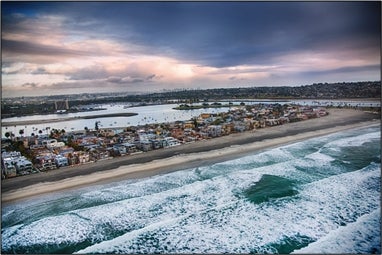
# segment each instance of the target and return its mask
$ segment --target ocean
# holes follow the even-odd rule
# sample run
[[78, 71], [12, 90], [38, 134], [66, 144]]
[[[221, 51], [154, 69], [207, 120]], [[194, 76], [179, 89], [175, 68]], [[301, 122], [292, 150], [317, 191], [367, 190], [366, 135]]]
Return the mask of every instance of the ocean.
[[381, 165], [380, 126], [378, 125], [319, 137], [254, 153], [240, 158], [201, 167], [183, 170], [141, 179], [127, 180], [42, 196], [2, 207], [2, 253], [159, 253], [327, 253], [381, 253], [380, 231], [381, 227], [380, 210]]

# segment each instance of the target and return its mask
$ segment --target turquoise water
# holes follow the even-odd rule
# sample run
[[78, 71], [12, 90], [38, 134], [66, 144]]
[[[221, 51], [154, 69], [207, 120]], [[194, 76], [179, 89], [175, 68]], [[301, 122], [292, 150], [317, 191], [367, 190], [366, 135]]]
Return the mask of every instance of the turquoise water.
[[215, 164], [137, 180], [127, 180], [106, 185], [90, 187], [63, 193], [53, 194], [2, 207], [2, 253], [196, 253], [380, 253], [380, 176], [380, 125], [325, 136], [267, 150], [232, 160]]

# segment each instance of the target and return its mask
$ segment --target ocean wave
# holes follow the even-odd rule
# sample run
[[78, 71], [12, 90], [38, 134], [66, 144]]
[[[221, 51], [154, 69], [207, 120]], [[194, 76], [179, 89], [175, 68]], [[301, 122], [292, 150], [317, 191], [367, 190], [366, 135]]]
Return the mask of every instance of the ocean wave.
[[[377, 191], [363, 188], [370, 183], [370, 178], [377, 184], [378, 180], [373, 177], [379, 177], [378, 166], [370, 166], [374, 169], [366, 169], [327, 178], [322, 181], [304, 186], [300, 192], [298, 200], [282, 200], [277, 203], [272, 202], [255, 205], [245, 200], [240, 200], [230, 203], [218, 203], [223, 206], [198, 211], [180, 218], [167, 217], [173, 221], [165, 221], [161, 224], [153, 225], [146, 231], [142, 232], [127, 233], [115, 239], [102, 242], [77, 252], [80, 253], [112, 253], [116, 252], [129, 253], [141, 252], [146, 253], [182, 253], [193, 252], [197, 253], [248, 252], [254, 251], [261, 252], [274, 252], [274, 247], [281, 243], [285, 242], [286, 238], [293, 239], [295, 244], [308, 245], [307, 241], [312, 242], [321, 238], [336, 229], [356, 221], [360, 217], [379, 207]], [[335, 183], [336, 189], [326, 195], [327, 190], [333, 187]], [[339, 216], [343, 217], [344, 222], [338, 222]], [[354, 184], [351, 180], [359, 180]], [[344, 208], [343, 212], [337, 209]], [[152, 240], [151, 244], [145, 241]], [[358, 196], [354, 197], [357, 192]]]
[[343, 254], [347, 253], [356, 254], [380, 254], [381, 250], [380, 225], [381, 227], [380, 213], [380, 209], [377, 209], [368, 214], [363, 215], [357, 219], [357, 221], [344, 226], [342, 226], [328, 233], [328, 234], [304, 248], [296, 250], [292, 253], [302, 254], [317, 253], [323, 254], [328, 253]]
[[[370, 129], [372, 135], [364, 134], [362, 130], [327, 136], [321, 140], [317, 138], [268, 150], [241, 158], [208, 166], [185, 170], [142, 179], [119, 182], [103, 186], [98, 186], [71, 193], [60, 199], [55, 198], [4, 208], [2, 221], [7, 223], [2, 229], [2, 252], [7, 253], [221, 253], [284, 253], [303, 251], [312, 251], [316, 247], [328, 252], [332, 248], [346, 253], [353, 250], [364, 251], [367, 244], [380, 243], [380, 240], [369, 238], [367, 230], [374, 235], [381, 232], [376, 227], [376, 212], [380, 207], [380, 174], [381, 164], [374, 161], [379, 143], [375, 129]], [[343, 151], [351, 164], [345, 162], [343, 157], [330, 149], [339, 145], [358, 146], [365, 154], [364, 163], [353, 166], [353, 151]], [[343, 239], [339, 238], [336, 243], [328, 238], [342, 230], [346, 232], [343, 237], [353, 239], [348, 249], [342, 245]], [[376, 145], [366, 148], [359, 142], [361, 138]], [[360, 237], [355, 237], [357, 225], [362, 227]], [[33, 216], [34, 211], [39, 215]]]
[[346, 137], [332, 141], [326, 144], [327, 145], [324, 146], [333, 148], [340, 147], [352, 147], [361, 146], [365, 144], [366, 143], [371, 142], [375, 140], [379, 140], [380, 138], [380, 131], [376, 131], [378, 132], [374, 132], [363, 134], [361, 134], [357, 136]]

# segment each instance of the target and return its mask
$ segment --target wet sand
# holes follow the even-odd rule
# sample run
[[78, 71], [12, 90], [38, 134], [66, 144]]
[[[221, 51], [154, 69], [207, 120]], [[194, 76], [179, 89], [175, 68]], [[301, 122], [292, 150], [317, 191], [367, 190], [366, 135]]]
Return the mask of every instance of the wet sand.
[[139, 154], [116, 158], [78, 166], [62, 168], [57, 170], [9, 179], [2, 181], [2, 203], [10, 202], [42, 194], [76, 188], [95, 184], [106, 183], [131, 178], [141, 178], [173, 171], [216, 163], [246, 155], [258, 151], [310, 138], [360, 127], [380, 124], [379, 115], [348, 109], [329, 109], [329, 115], [324, 117], [256, 130], [207, 140], [170, 148], [157, 150]]

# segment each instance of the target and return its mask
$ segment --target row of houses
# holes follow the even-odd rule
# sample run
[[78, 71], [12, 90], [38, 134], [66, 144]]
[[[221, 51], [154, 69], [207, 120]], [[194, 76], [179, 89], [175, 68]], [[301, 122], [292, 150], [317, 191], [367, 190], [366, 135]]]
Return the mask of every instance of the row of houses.
[[33, 171], [33, 167], [32, 162], [28, 160], [25, 156], [22, 156], [20, 152], [16, 151], [12, 151], [10, 152], [2, 152], [2, 175], [9, 178], [10, 177], [14, 177], [18, 175], [23, 175], [31, 173]]
[[[327, 113], [325, 109], [299, 106], [283, 106], [276, 104], [261, 104], [234, 108], [228, 112], [216, 114], [207, 113], [201, 114], [197, 117], [187, 121], [178, 121], [166, 123], [155, 123], [143, 126], [132, 126], [124, 128], [108, 128], [96, 130], [88, 130], [56, 134], [52, 133], [50, 137], [44, 136], [24, 138], [24, 145], [28, 150], [29, 156], [32, 160], [28, 160], [19, 153], [13, 151], [12, 157], [6, 153], [2, 156], [3, 168], [3, 177], [7, 178], [37, 171], [45, 171], [64, 167], [110, 159], [114, 157], [123, 156], [177, 146], [186, 143], [228, 135], [234, 133], [249, 131], [269, 126], [282, 125], [286, 123], [325, 116]], [[20, 163], [28, 161], [28, 164]], [[19, 162], [16, 158], [20, 158]]]

